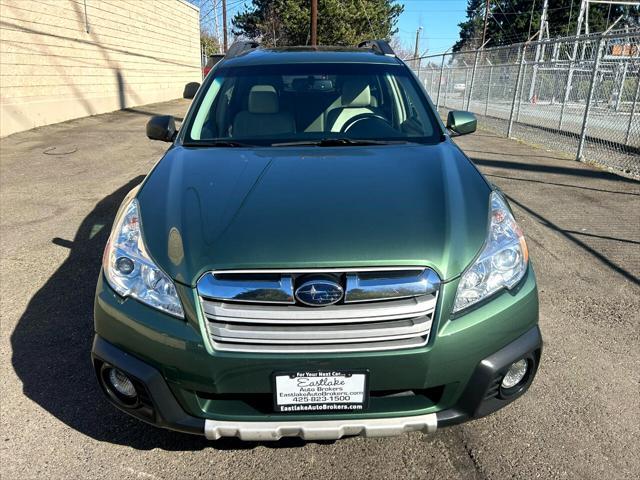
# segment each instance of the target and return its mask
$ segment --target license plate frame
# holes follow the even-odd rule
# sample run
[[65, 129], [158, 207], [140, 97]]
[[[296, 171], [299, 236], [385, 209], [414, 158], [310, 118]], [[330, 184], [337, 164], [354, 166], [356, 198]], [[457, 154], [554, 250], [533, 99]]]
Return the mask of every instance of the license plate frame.
[[[347, 413], [365, 411], [369, 405], [369, 369], [348, 369], [341, 370], [281, 371], [272, 373], [273, 408], [276, 413], [293, 413], [302, 414], [306, 413], [341, 412]], [[292, 384], [295, 379], [307, 379], [305, 385], [297, 386]], [[335, 380], [347, 381], [345, 385], [336, 385]], [[279, 393], [290, 394], [289, 399], [281, 397]], [[300, 398], [301, 401], [288, 401], [293, 398]], [[303, 388], [308, 389], [304, 391], [295, 389]], [[324, 383], [319, 386], [318, 381]], [[319, 379], [328, 379], [323, 381]]]

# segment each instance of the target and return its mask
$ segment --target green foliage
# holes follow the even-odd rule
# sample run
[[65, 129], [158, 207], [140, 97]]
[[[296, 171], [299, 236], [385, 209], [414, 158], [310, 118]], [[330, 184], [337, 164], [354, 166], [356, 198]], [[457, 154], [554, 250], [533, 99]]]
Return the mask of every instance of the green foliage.
[[553, 99], [563, 99], [565, 87], [566, 87], [566, 76], [553, 73], [550, 74], [538, 73], [538, 86], [535, 93], [538, 97], [538, 101], [549, 101]]
[[482, 7], [485, 3], [484, 0], [468, 0], [467, 11], [466, 9], [467, 20], [459, 24], [460, 30], [460, 40], [453, 46], [453, 51], [459, 51], [465, 49], [477, 48], [480, 44], [483, 27], [484, 22], [482, 12], [483, 12]]
[[202, 51], [205, 55], [209, 55], [215, 53], [220, 53], [220, 46], [218, 40], [211, 34], [201, 31], [200, 39]]
[[624, 101], [632, 102], [635, 96], [637, 89], [637, 85], [640, 80], [640, 78], [636, 77], [627, 77], [623, 86], [621, 100]]
[[[488, 21], [486, 39], [490, 40], [487, 46], [493, 46], [521, 42], [525, 41], [539, 30], [541, 19], [543, 0], [491, 0], [490, 15]], [[575, 35], [580, 5], [580, 0], [549, 0], [548, 12], [549, 32], [551, 37]], [[482, 40], [485, 0], [468, 0], [467, 13], [467, 20], [459, 24], [460, 30], [460, 39], [454, 46], [453, 50], [457, 51], [476, 48], [480, 46]], [[640, 7], [632, 7], [620, 5], [596, 4], [591, 4], [589, 8], [589, 22], [590, 32], [600, 32], [605, 30], [621, 15], [627, 13], [627, 23], [637, 25], [640, 17]]]
[[[396, 26], [398, 19], [404, 8], [393, 0], [318, 0], [318, 44], [323, 45], [354, 45], [362, 41], [373, 37], [390, 39], [397, 31]], [[252, 5], [233, 18], [233, 34], [252, 39], [259, 39], [264, 45], [273, 46], [308, 45], [310, 37], [310, 0], [253, 0]]]
[[590, 80], [581, 80], [573, 87], [570, 97], [570, 101], [582, 101], [587, 99], [588, 93], [590, 85]]
[[610, 99], [614, 89], [614, 83], [612, 79], [608, 79], [602, 81], [597, 87], [594, 93], [593, 99], [596, 101], [606, 101]]

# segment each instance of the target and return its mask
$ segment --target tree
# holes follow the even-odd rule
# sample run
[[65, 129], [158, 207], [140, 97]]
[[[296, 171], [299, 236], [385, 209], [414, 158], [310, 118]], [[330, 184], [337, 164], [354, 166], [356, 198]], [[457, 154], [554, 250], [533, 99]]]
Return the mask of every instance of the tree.
[[[542, 10], [543, 0], [490, 0], [490, 13], [487, 31], [488, 46], [492, 46], [526, 41], [529, 37], [539, 30]], [[548, 10], [549, 32], [551, 37], [575, 35], [580, 5], [580, 0], [549, 0]], [[467, 7], [467, 19], [459, 24], [460, 30], [460, 38], [453, 47], [454, 51], [476, 48], [480, 46], [483, 24], [485, 0], [468, 0]], [[640, 7], [633, 7], [621, 5], [591, 4], [589, 8], [589, 22], [590, 32], [602, 32], [609, 26], [621, 15], [626, 14], [626, 24], [637, 24], [640, 13]]]
[[[354, 45], [371, 37], [389, 39], [397, 32], [396, 23], [404, 8], [393, 0], [319, 0], [318, 31], [318, 43], [326, 45]], [[258, 40], [268, 46], [308, 45], [310, 36], [310, 2], [306, 0], [253, 0], [252, 4], [232, 19], [233, 31], [235, 35]]]
[[201, 29], [200, 39], [202, 52], [206, 55], [208, 55], [221, 52], [220, 44], [218, 39], [213, 35], [202, 30]]
[[405, 45], [402, 41], [399, 36], [395, 35], [389, 39], [390, 46], [398, 57], [404, 60], [412, 58], [414, 54], [413, 50], [409, 47]]
[[477, 48], [480, 44], [483, 26], [483, 17], [481, 8], [485, 2], [484, 0], [468, 0], [466, 12], [467, 20], [458, 24], [460, 28], [460, 39], [453, 45], [453, 51], [459, 51], [465, 49], [472, 49]]

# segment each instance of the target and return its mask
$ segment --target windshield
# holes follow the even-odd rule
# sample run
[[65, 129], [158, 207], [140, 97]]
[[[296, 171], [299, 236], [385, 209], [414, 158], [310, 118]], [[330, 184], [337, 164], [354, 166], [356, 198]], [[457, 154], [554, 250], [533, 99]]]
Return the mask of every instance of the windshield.
[[199, 97], [185, 129], [184, 143], [194, 145], [218, 142], [220, 146], [262, 145], [285, 146], [289, 144], [356, 145], [366, 140], [371, 144], [402, 141], [433, 143], [440, 141], [441, 132], [431, 108], [408, 69], [402, 65], [357, 64], [286, 64], [219, 68], [204, 86], [205, 90]]

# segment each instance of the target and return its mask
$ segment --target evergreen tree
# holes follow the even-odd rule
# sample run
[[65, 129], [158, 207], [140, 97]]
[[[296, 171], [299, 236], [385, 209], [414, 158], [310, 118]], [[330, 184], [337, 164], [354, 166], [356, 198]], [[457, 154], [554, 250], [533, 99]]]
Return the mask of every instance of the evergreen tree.
[[[393, 0], [318, 0], [318, 44], [323, 45], [354, 45], [366, 39], [379, 38], [390, 39], [397, 31], [396, 26], [398, 19], [404, 8]], [[253, 0], [252, 5], [233, 17], [233, 34], [252, 39], [258, 39], [264, 44], [270, 46], [309, 45], [310, 37], [310, 0]]]
[[458, 51], [464, 49], [472, 49], [476, 48], [480, 45], [484, 20], [483, 19], [483, 7], [486, 1], [482, 0], [468, 0], [466, 12], [467, 20], [457, 25], [460, 27], [460, 39], [454, 44], [453, 51]]

